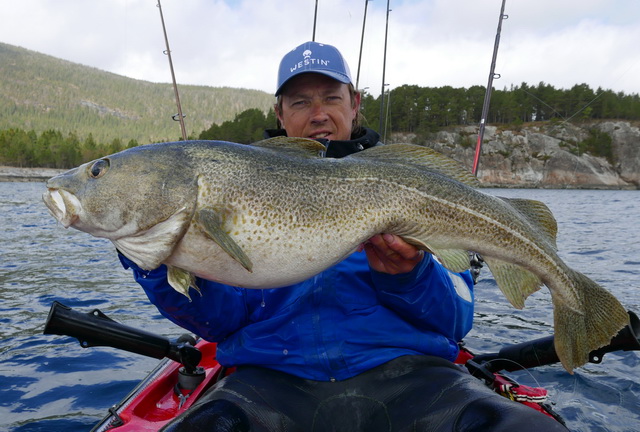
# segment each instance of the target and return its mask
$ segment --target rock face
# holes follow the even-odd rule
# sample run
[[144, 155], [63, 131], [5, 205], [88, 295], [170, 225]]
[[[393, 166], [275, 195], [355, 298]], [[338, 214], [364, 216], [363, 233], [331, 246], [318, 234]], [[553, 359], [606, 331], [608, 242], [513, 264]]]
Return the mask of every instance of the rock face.
[[[603, 121], [576, 124], [547, 122], [523, 126], [514, 131], [490, 126], [486, 126], [478, 172], [478, 176], [482, 183], [490, 186], [519, 187], [640, 189], [640, 128], [628, 121]], [[446, 131], [438, 132], [421, 139], [411, 134], [394, 135], [392, 142], [409, 142], [430, 147], [461, 162], [470, 169], [472, 168], [478, 131], [478, 126], [459, 126]], [[592, 142], [594, 135], [598, 137], [600, 145], [607, 151], [588, 150], [587, 143]], [[593, 156], [589, 151], [604, 155]]]
[[638, 125], [633, 126], [627, 122], [604, 122], [600, 124], [600, 129], [610, 134], [613, 139], [614, 147], [613, 145], [615, 160], [615, 169], [622, 180], [635, 186], [640, 190], [640, 130]]

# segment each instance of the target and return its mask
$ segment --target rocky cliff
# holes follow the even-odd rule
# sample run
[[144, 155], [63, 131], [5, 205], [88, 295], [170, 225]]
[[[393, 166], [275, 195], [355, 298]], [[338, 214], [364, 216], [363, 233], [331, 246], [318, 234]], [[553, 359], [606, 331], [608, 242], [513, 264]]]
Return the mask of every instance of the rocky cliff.
[[[602, 121], [575, 124], [546, 122], [527, 124], [513, 129], [491, 126], [486, 126], [478, 173], [479, 180], [486, 185], [508, 187], [585, 188], [640, 189], [640, 130], [638, 122], [618, 121]], [[422, 137], [411, 134], [396, 134], [387, 142], [409, 142], [433, 148], [461, 162], [471, 170], [473, 162], [478, 131], [478, 126], [460, 126]]]

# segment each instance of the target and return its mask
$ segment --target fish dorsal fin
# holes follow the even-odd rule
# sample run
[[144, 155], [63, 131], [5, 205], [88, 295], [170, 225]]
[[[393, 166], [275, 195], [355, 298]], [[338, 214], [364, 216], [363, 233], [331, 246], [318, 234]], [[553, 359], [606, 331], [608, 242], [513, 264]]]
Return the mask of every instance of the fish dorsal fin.
[[516, 198], [508, 198], [498, 197], [502, 200], [510, 205], [527, 219], [536, 229], [542, 233], [553, 247], [557, 250], [556, 240], [558, 227], [557, 222], [551, 211], [543, 202], [535, 200]]
[[197, 221], [203, 231], [231, 257], [245, 268], [247, 271], [252, 272], [253, 263], [238, 244], [234, 241], [232, 237], [223, 230], [222, 223], [215, 211], [209, 208], [205, 208], [198, 211], [196, 215]]
[[286, 153], [300, 157], [308, 157], [310, 158], [321, 157], [326, 148], [323, 144], [315, 140], [304, 138], [279, 136], [255, 142], [250, 145], [270, 149]]
[[428, 147], [410, 144], [389, 144], [369, 148], [363, 151], [347, 156], [351, 158], [369, 159], [393, 163], [418, 166], [454, 179], [469, 186], [475, 187], [479, 187], [480, 183], [476, 177], [461, 164], [453, 159]]

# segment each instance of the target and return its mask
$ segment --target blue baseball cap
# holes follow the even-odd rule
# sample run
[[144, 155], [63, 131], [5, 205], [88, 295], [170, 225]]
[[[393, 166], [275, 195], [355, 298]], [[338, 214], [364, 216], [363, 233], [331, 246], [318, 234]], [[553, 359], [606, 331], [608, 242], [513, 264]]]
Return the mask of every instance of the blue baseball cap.
[[275, 96], [280, 94], [285, 84], [292, 78], [302, 73], [317, 73], [325, 75], [345, 84], [348, 84], [352, 82], [350, 71], [348, 65], [338, 49], [330, 45], [310, 41], [302, 44], [291, 51], [284, 56], [280, 64], [278, 75], [277, 88]]

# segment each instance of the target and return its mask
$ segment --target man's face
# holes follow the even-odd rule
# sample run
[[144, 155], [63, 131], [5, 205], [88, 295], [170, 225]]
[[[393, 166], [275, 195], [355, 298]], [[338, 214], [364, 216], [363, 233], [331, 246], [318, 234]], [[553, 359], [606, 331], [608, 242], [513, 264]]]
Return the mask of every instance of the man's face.
[[282, 110], [277, 113], [280, 123], [290, 137], [321, 138], [332, 140], [350, 140], [353, 121], [358, 111], [360, 102], [360, 95], [356, 94], [352, 100], [349, 90], [349, 86], [324, 75], [315, 73], [304, 73], [293, 78], [287, 83], [282, 94]]

